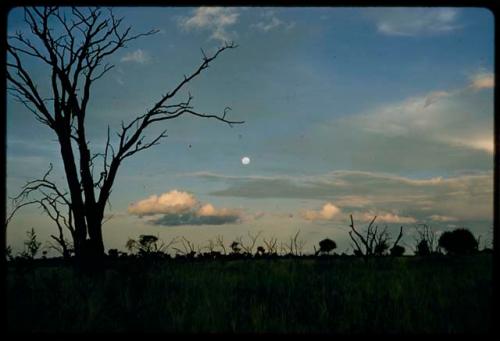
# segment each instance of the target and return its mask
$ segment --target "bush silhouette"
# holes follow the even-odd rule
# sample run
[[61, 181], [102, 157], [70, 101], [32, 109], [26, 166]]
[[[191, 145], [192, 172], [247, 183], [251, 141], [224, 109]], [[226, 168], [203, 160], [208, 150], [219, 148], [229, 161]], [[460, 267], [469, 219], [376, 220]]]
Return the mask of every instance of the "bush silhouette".
[[263, 255], [266, 253], [265, 250], [266, 249], [262, 246], [258, 246], [257, 249], [256, 255], [262, 256]]
[[445, 250], [446, 250], [447, 254], [468, 254], [477, 252], [478, 248], [478, 243], [473, 234], [467, 229], [463, 228], [459, 228], [452, 231], [448, 231], [442, 234], [439, 239], [439, 246]]
[[431, 251], [428, 243], [427, 240], [421, 240], [417, 245], [415, 253], [418, 256], [427, 256], [431, 254]]
[[377, 256], [381, 256], [386, 254], [386, 253], [389, 248], [389, 246], [386, 240], [382, 240], [375, 245], [373, 254]]
[[336, 243], [332, 240], [327, 238], [325, 239], [320, 241], [319, 243], [320, 249], [316, 251], [316, 255], [318, 255], [320, 253], [329, 253], [337, 247]]
[[[148, 256], [159, 256], [164, 255], [164, 251], [167, 247], [164, 242], [160, 240], [157, 236], [151, 235], [140, 235], [138, 240], [130, 239], [126, 242], [126, 247], [130, 252], [137, 251], [139, 256], [143, 257]], [[119, 255], [111, 251], [110, 257]]]
[[390, 252], [391, 256], [402, 256], [404, 254], [405, 250], [404, 246], [396, 245], [395, 246], [391, 248]]

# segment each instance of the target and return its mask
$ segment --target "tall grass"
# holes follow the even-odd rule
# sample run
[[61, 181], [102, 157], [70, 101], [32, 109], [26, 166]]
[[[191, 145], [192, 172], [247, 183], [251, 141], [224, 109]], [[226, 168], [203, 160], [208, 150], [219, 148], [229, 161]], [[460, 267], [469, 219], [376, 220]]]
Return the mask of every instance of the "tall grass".
[[137, 260], [117, 261], [100, 273], [86, 274], [70, 267], [58, 266], [10, 267], [8, 273], [8, 325], [10, 331], [130, 331], [201, 332], [327, 332], [346, 333], [375, 332], [392, 333], [437, 332], [441, 333], [478, 332], [489, 331], [492, 290], [492, 255], [476, 255], [464, 257], [421, 258], [412, 257], [360, 259], [355, 257], [320, 259], [237, 260], [229, 261], [182, 261], [166, 260], [154, 263]]

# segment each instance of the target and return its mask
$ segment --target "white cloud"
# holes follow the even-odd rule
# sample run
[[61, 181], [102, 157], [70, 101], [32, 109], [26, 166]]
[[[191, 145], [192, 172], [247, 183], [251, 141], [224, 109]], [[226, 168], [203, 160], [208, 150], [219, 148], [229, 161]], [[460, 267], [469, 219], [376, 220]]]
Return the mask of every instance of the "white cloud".
[[465, 139], [459, 138], [449, 137], [446, 142], [456, 146], [461, 146], [478, 150], [485, 151], [489, 152], [490, 154], [494, 154], [494, 142], [493, 137], [488, 134], [484, 136], [477, 136]]
[[437, 102], [438, 101], [442, 98], [447, 97], [451, 94], [445, 91], [435, 91], [426, 96], [425, 101], [424, 108], [426, 108], [432, 104]]
[[340, 209], [338, 207], [333, 204], [329, 202], [327, 202], [319, 211], [313, 210], [306, 210], [302, 215], [304, 219], [312, 221], [321, 220], [330, 220], [336, 216], [340, 213]]
[[493, 88], [494, 86], [494, 73], [482, 72], [474, 75], [471, 78], [470, 88], [471, 88], [477, 91], [482, 89], [486, 89]]
[[366, 11], [369, 17], [373, 19], [379, 32], [386, 35], [399, 36], [410, 36], [431, 35], [450, 32], [461, 27], [457, 22], [459, 11], [454, 8], [378, 8], [376, 9], [370, 9]]
[[418, 221], [414, 218], [409, 216], [401, 216], [397, 214], [391, 213], [377, 212], [379, 213], [373, 212], [365, 212], [360, 215], [359, 219], [364, 222], [368, 222], [372, 220], [377, 215], [376, 222], [394, 224], [406, 224], [415, 223]]
[[197, 215], [201, 217], [220, 217], [232, 215], [238, 215], [238, 211], [233, 209], [229, 209], [225, 208], [217, 209], [211, 204], [208, 203], [201, 206], [196, 212]]
[[139, 49], [134, 51], [127, 54], [123, 57], [121, 59], [122, 62], [133, 62], [141, 64], [145, 64], [149, 62], [150, 58], [149, 54], [145, 51], [141, 49]]
[[158, 195], [154, 195], [129, 205], [128, 210], [129, 214], [140, 216], [155, 216], [147, 222], [156, 225], [173, 226], [188, 225], [220, 225], [230, 223], [237, 223], [241, 221], [242, 215], [239, 210], [224, 208], [217, 209], [211, 203], [201, 204], [192, 194], [176, 190], [174, 190]]
[[195, 197], [189, 193], [176, 190], [173, 190], [157, 196], [158, 195], [153, 195], [143, 200], [133, 203], [129, 205], [128, 212], [132, 214], [141, 216], [146, 215], [180, 213], [193, 209], [197, 203], [197, 201]]
[[435, 91], [425, 95], [415, 96], [399, 102], [387, 104], [374, 109], [367, 113], [359, 115], [346, 119], [356, 127], [372, 133], [393, 137], [409, 137], [477, 150], [481, 150], [493, 154], [493, 100], [489, 103], [476, 93], [477, 89], [492, 86], [491, 74], [477, 75], [468, 87], [447, 91]]
[[250, 26], [253, 27], [261, 31], [266, 32], [279, 28], [284, 28], [288, 30], [295, 26], [295, 22], [290, 22], [288, 23], [283, 20], [278, 18], [273, 10], [265, 11], [262, 16], [262, 20]]
[[436, 213], [435, 215], [431, 215], [429, 218], [433, 221], [442, 222], [450, 222], [457, 221], [458, 219], [454, 217], [438, 215]]
[[228, 29], [237, 23], [240, 14], [238, 9], [229, 7], [199, 7], [193, 11], [193, 15], [190, 17], [181, 17], [178, 24], [184, 29], [188, 31], [195, 29], [203, 29], [211, 31], [211, 35], [210, 38], [224, 42], [229, 40], [237, 34], [233, 31], [229, 32]]

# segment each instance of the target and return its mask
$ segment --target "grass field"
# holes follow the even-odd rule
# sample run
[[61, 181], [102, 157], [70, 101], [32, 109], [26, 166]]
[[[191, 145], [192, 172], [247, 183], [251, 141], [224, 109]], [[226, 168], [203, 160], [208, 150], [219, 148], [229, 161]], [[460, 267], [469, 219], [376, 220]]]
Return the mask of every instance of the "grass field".
[[384, 257], [365, 260], [355, 257], [334, 257], [326, 259], [298, 259], [207, 261], [175, 261], [147, 262], [139, 260], [116, 260], [106, 265], [103, 271], [93, 274], [82, 273], [68, 266], [31, 264], [24, 266], [9, 266], [7, 278], [8, 320], [9, 331], [153, 331], [180, 332], [274, 332], [283, 333], [310, 332], [359, 333], [371, 332], [392, 333], [439, 333], [484, 332], [489, 331], [492, 294], [492, 255], [475, 256], [425, 258], [411, 257]]

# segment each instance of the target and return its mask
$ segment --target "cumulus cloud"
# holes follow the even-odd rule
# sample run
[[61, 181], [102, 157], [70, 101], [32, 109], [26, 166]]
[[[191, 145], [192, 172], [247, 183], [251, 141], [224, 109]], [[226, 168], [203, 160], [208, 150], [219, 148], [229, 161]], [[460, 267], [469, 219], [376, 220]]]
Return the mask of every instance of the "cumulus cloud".
[[393, 36], [410, 36], [433, 35], [451, 32], [457, 30], [460, 26], [457, 21], [460, 12], [454, 8], [379, 8], [366, 10], [368, 17], [372, 19], [375, 23], [377, 30], [382, 34]]
[[191, 210], [196, 206], [197, 202], [196, 198], [189, 193], [176, 190], [172, 190], [172, 191], [159, 195], [153, 195], [143, 200], [133, 203], [129, 205], [128, 212], [135, 215], [141, 216], [159, 214], [179, 214]]
[[312, 221], [321, 220], [330, 220], [336, 216], [340, 213], [340, 209], [338, 207], [333, 204], [329, 202], [327, 202], [319, 211], [313, 210], [306, 210], [302, 215], [304, 219]]
[[494, 86], [494, 75], [493, 73], [485, 72], [481, 72], [472, 76], [471, 79], [470, 88], [477, 91], [482, 89], [486, 89], [493, 88]]
[[139, 49], [134, 51], [127, 54], [123, 57], [121, 59], [122, 62], [132, 62], [141, 64], [145, 64], [149, 62], [151, 58], [150, 57], [149, 53], [141, 49]]
[[241, 219], [241, 212], [237, 210], [224, 208], [217, 209], [210, 203], [201, 204], [192, 194], [176, 190], [174, 190], [158, 195], [154, 195], [129, 205], [128, 212], [139, 217], [146, 216], [155, 216], [147, 222], [156, 225], [176, 226], [183, 225], [220, 225], [230, 223], [238, 223]]
[[234, 216], [238, 216], [238, 211], [233, 209], [229, 209], [225, 208], [217, 209], [211, 204], [204, 204], [197, 210], [196, 214], [200, 217], [223, 217]]
[[183, 17], [179, 19], [179, 26], [188, 31], [195, 29], [207, 30], [211, 32], [210, 38], [224, 42], [231, 39], [236, 33], [233, 31], [229, 33], [228, 29], [237, 23], [240, 14], [238, 9], [229, 7], [199, 7], [193, 11], [192, 16], [188, 17]]

